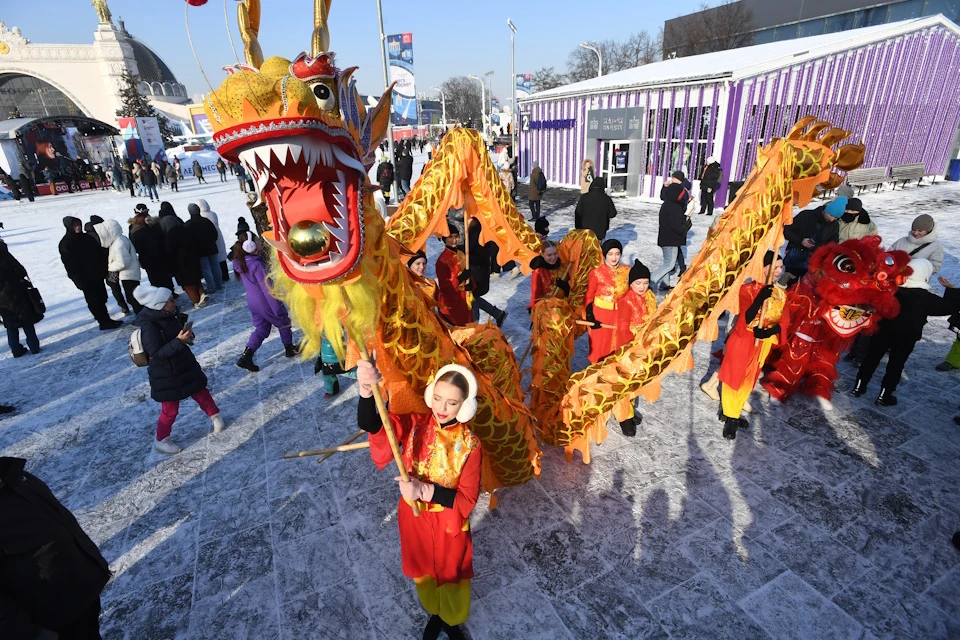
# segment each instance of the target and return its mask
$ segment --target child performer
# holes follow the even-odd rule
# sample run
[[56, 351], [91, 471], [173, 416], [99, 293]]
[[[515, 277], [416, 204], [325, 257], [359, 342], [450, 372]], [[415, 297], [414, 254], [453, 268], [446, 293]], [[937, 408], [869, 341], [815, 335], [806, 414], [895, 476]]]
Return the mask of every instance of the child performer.
[[530, 303], [527, 308], [529, 310], [542, 298], [550, 295], [555, 289], [559, 289], [565, 295], [569, 295], [570, 285], [562, 278], [561, 263], [556, 242], [547, 240], [544, 244], [542, 254], [531, 261], [532, 274], [531, 281], [531, 296]]
[[620, 264], [622, 244], [614, 239], [606, 239], [601, 246], [605, 262], [591, 271], [588, 277], [588, 287], [586, 297], [586, 320], [593, 323], [593, 329], [589, 330], [590, 348], [588, 358], [591, 363], [598, 362], [614, 350], [616, 336], [613, 329], [603, 328], [601, 324], [612, 325], [616, 323], [617, 302], [628, 289], [627, 281], [629, 268]]
[[444, 238], [445, 249], [438, 257], [435, 265], [438, 287], [438, 301], [441, 312], [452, 324], [459, 326], [465, 326], [473, 321], [473, 316], [467, 301], [467, 292], [473, 288], [469, 269], [465, 267], [465, 258], [459, 249], [460, 235], [456, 230], [452, 230], [450, 235]]
[[[616, 349], [632, 342], [653, 316], [657, 306], [656, 296], [650, 288], [650, 270], [636, 259], [628, 274], [629, 288], [617, 304], [616, 327], [617, 325]], [[620, 402], [614, 407], [614, 414], [618, 421], [625, 436], [636, 436], [636, 426], [642, 422], [642, 416], [635, 412], [632, 400], [628, 399]]]
[[321, 346], [320, 353], [315, 363], [314, 370], [314, 375], [322, 372], [325, 390], [324, 398], [329, 399], [339, 394], [340, 390], [338, 376], [344, 376], [348, 378], [356, 378], [356, 368], [345, 371], [332, 345], [325, 337], [321, 335]]
[[[748, 422], [740, 417], [744, 404], [755, 386], [770, 350], [789, 325], [785, 291], [781, 286], [766, 285], [762, 282], [748, 282], [741, 286], [739, 294], [739, 315], [726, 344], [723, 358], [718, 374], [721, 385], [721, 410], [725, 420], [722, 437], [731, 440], [735, 439], [738, 428], [747, 428]], [[783, 271], [783, 261], [774, 251], [767, 251], [763, 261], [765, 282], [777, 282]]]
[[[414, 580], [421, 603], [430, 615], [422, 638], [436, 639], [442, 629], [450, 639], [465, 638], [458, 626], [466, 621], [470, 608], [470, 581], [473, 576], [471, 535], [469, 517], [479, 497], [482, 449], [467, 425], [477, 412], [477, 382], [473, 372], [460, 365], [452, 364], [441, 367], [423, 395], [430, 412], [415, 414], [389, 415], [410, 479], [407, 483], [397, 478], [401, 495], [398, 516], [403, 574]], [[374, 362], [359, 360], [357, 371], [359, 387], [358, 425], [369, 433], [371, 458], [380, 469], [393, 464], [394, 458], [373, 398], [373, 386], [382, 380]], [[416, 499], [420, 512], [415, 518], [410, 505]]]

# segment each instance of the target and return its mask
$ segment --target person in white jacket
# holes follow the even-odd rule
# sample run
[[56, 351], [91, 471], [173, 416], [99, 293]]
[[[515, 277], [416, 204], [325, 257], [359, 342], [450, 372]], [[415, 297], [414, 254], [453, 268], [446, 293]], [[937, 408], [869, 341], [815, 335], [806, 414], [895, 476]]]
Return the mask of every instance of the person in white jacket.
[[221, 269], [222, 279], [224, 283], [229, 282], [228, 259], [228, 253], [225, 242], [224, 236], [218, 222], [218, 215], [210, 209], [210, 207], [206, 200], [197, 198], [196, 203], [200, 210], [201, 217], [208, 219], [213, 223], [217, 230], [218, 235], [217, 240], [217, 246], [218, 250], [217, 259]]
[[133, 307], [134, 313], [138, 314], [143, 307], [133, 295], [134, 290], [140, 285], [141, 270], [136, 251], [131, 241], [123, 235], [120, 223], [115, 220], [107, 220], [93, 226], [100, 240], [101, 246], [108, 250], [108, 271], [119, 273], [120, 282], [127, 299]]
[[938, 232], [933, 217], [927, 214], [922, 214], [914, 220], [909, 234], [893, 243], [889, 250], [902, 250], [910, 254], [911, 259], [925, 259], [930, 261], [934, 268], [934, 273], [940, 271], [944, 260], [944, 251], [943, 246], [938, 239]]

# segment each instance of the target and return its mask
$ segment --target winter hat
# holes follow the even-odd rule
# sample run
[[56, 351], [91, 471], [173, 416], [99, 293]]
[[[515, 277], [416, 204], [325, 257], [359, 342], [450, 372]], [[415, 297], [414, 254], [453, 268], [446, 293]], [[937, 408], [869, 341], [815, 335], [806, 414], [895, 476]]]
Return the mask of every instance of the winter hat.
[[601, 248], [604, 258], [611, 249], [617, 249], [621, 251], [621, 254], [623, 248], [621, 242], [615, 239], [607, 239], [601, 244]]
[[242, 248], [246, 253], [251, 254], [255, 254], [257, 251], [257, 245], [253, 240], [249, 239], [242, 243]]
[[844, 213], [848, 199], [843, 196], [839, 196], [825, 206], [824, 212], [829, 215], [835, 218], [840, 218]]
[[631, 283], [639, 279], [650, 279], [651, 275], [650, 269], [638, 260], [635, 260], [629, 272], [628, 282]]
[[536, 232], [542, 235], [546, 235], [549, 230], [549, 222], [545, 217], [540, 217], [535, 221], [534, 228]]
[[771, 266], [775, 260], [779, 258], [778, 254], [772, 250], [768, 250], [765, 254], [763, 260], [763, 267]]
[[144, 216], [149, 215], [149, 210], [146, 204], [142, 203], [138, 203], [135, 208], [135, 216]]
[[200, 209], [198, 205], [194, 203], [190, 203], [187, 208], [189, 214], [191, 218], [200, 216]]
[[681, 181], [685, 180], [685, 175], [683, 171], [679, 171], [672, 172], [671, 177]]
[[162, 287], [157, 287], [147, 284], [140, 284], [134, 291], [134, 297], [140, 304], [154, 310], [160, 311], [173, 294], [170, 289]]
[[853, 198], [854, 194], [853, 188], [849, 184], [845, 184], [841, 185], [837, 190], [837, 196], [844, 196], [849, 198]]
[[422, 251], [417, 251], [408, 259], [406, 265], [409, 269], [415, 261], [421, 258], [426, 259], [426, 254]]
[[921, 258], [914, 258], [909, 262], [908, 266], [913, 270], [901, 287], [906, 288], [929, 289], [929, 280], [934, 271], [933, 265], [929, 260]]
[[176, 216], [175, 212], [171, 204], [167, 201], [163, 201], [160, 205], [159, 217]]
[[845, 206], [845, 210], [850, 211], [855, 211], [859, 213], [862, 209], [862, 201], [857, 198], [850, 198]]
[[921, 214], [912, 222], [912, 230], [932, 232], [934, 230], [935, 224], [934, 219], [929, 214]]
[[96, 225], [94, 224], [99, 224], [104, 222], [103, 218], [97, 215], [91, 215], [90, 218], [90, 223]]
[[237, 235], [243, 232], [249, 232], [250, 228], [244, 217], [240, 217], [238, 221], [237, 231]]

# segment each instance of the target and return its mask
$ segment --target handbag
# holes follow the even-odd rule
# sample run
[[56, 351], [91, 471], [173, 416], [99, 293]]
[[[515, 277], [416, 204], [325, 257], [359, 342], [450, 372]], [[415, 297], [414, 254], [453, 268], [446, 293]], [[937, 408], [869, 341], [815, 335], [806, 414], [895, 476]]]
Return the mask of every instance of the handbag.
[[46, 311], [46, 307], [39, 290], [34, 287], [28, 280], [27, 282], [27, 293], [30, 301], [35, 311], [42, 316]]

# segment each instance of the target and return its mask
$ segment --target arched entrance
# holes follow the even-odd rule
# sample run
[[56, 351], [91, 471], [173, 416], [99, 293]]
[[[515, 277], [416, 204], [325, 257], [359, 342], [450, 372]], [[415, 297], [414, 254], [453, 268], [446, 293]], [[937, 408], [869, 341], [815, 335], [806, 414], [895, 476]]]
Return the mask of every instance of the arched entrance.
[[85, 116], [80, 108], [58, 88], [39, 78], [21, 73], [0, 73], [0, 121], [14, 117], [33, 118], [42, 118], [54, 116]]

